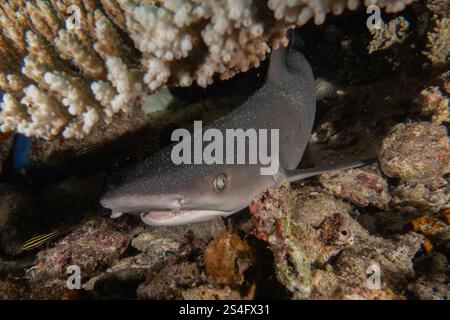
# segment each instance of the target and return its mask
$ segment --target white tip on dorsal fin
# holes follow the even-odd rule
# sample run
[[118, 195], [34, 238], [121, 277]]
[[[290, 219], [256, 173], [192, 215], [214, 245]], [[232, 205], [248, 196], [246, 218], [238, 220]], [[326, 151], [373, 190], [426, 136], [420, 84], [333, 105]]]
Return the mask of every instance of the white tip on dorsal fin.
[[111, 219], [116, 219], [122, 216], [124, 214], [120, 212], [112, 212], [112, 214], [110, 216]]
[[288, 182], [290, 183], [305, 179], [319, 175], [325, 173], [355, 168], [363, 166], [374, 162], [374, 160], [364, 160], [360, 161], [357, 161], [341, 163], [333, 163], [322, 166], [307, 169], [293, 170], [287, 171], [285, 172]]

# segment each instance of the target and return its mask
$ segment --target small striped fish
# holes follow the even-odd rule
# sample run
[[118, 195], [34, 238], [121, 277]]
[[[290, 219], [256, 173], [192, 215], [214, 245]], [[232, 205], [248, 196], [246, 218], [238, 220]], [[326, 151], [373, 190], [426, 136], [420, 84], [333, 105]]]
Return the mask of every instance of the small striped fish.
[[23, 243], [21, 246], [22, 251], [29, 251], [39, 247], [43, 244], [53, 239], [60, 234], [60, 230], [55, 230], [53, 232], [41, 235], [36, 236]]
[[95, 149], [100, 145], [97, 144], [93, 144], [95, 145], [91, 145], [86, 147], [79, 150], [75, 153], [75, 157], [79, 157]]

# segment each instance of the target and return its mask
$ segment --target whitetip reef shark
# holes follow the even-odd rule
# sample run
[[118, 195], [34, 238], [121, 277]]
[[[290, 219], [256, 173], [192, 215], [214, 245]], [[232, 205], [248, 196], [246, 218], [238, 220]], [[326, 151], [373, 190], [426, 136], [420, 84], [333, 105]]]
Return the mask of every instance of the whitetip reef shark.
[[251, 129], [279, 129], [279, 172], [274, 175], [261, 175], [262, 164], [187, 164], [175, 165], [171, 159], [171, 145], [122, 173], [110, 182], [105, 193], [101, 199], [102, 206], [112, 210], [112, 218], [118, 217], [124, 213], [139, 214], [144, 223], [153, 226], [171, 226], [206, 221], [218, 216], [227, 216], [246, 208], [256, 196], [271, 187], [277, 187], [286, 182], [293, 182], [326, 172], [361, 166], [365, 162], [356, 162], [302, 170], [295, 170], [300, 163], [312, 131], [316, 109], [315, 85], [312, 69], [302, 53], [301, 41], [295, 31], [291, 31], [289, 46], [272, 51], [266, 82], [239, 107], [227, 115], [208, 125], [223, 132], [230, 128]]

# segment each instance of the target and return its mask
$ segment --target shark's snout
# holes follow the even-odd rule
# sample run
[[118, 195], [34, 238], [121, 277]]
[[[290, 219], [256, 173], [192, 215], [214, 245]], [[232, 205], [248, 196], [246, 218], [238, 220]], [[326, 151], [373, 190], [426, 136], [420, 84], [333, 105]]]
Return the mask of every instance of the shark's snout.
[[181, 196], [176, 194], [169, 194], [159, 195], [132, 193], [118, 189], [108, 191], [101, 197], [100, 202], [102, 206], [115, 212], [134, 213], [139, 213], [152, 210], [180, 210], [185, 199]]

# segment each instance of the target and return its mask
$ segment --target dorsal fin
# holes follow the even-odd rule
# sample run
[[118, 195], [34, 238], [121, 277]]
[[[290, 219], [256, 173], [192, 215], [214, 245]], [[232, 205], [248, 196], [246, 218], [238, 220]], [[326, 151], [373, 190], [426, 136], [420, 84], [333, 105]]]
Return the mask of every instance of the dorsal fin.
[[286, 70], [286, 54], [287, 48], [280, 46], [277, 50], [272, 49], [267, 77], [268, 81], [278, 83], [283, 74]]

